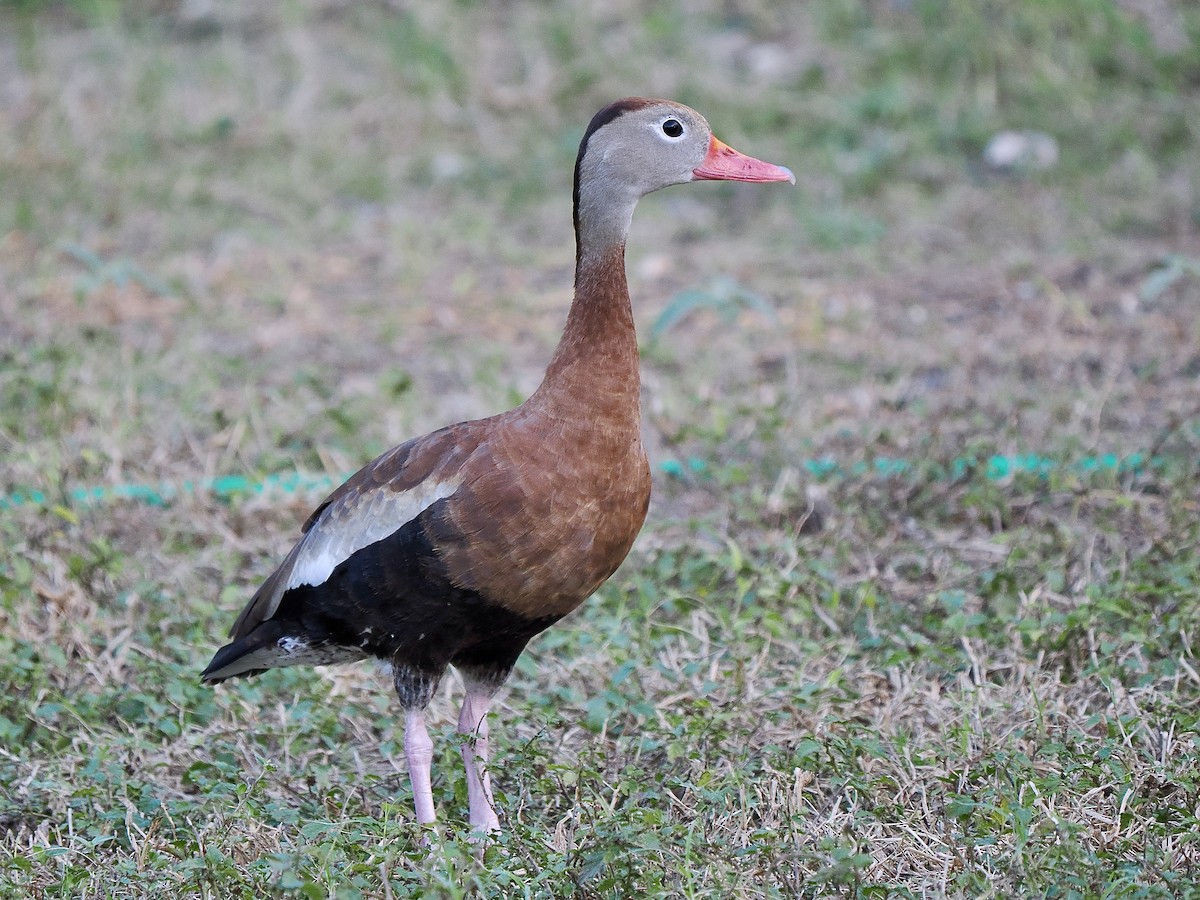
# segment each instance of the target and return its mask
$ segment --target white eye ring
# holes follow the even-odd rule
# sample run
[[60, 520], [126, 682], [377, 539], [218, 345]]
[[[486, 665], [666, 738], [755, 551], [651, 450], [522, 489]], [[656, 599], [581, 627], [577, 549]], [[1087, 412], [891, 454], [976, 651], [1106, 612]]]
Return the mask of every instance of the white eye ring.
[[684, 127], [680, 121], [674, 117], [669, 117], [662, 122], [660, 126], [661, 132], [669, 139], [676, 140], [680, 138], [684, 135], [685, 131]]

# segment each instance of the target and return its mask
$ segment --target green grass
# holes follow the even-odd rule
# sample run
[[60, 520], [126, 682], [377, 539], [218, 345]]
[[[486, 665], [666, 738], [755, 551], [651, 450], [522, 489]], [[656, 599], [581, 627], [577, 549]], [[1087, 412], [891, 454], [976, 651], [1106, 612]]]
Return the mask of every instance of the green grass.
[[[220, 4], [198, 21], [164, 3], [0, 3], [0, 369], [0, 492], [40, 490], [46, 502], [0, 511], [0, 898], [517, 896], [544, 897], [1199, 897], [1200, 406], [1196, 399], [1200, 240], [1200, 17], [1190, 4], [1085, 2], [723, 4], [676, 2], [609, 13], [589, 4], [419, 4], [406, 13], [364, 3]], [[795, 169], [799, 191], [698, 186], [649, 197], [635, 218], [628, 268], [643, 340], [645, 430], [657, 477], [651, 518], [631, 558], [595, 598], [529, 648], [493, 714], [494, 780], [506, 831], [476, 859], [452, 721], [459, 690], [450, 678], [432, 706], [440, 832], [430, 844], [412, 822], [401, 726], [388, 684], [368, 667], [283, 671], [213, 690], [196, 677], [239, 608], [290, 543], [316, 495], [183, 493], [167, 505], [73, 502], [76, 488], [346, 472], [402, 438], [516, 403], [536, 385], [570, 302], [569, 176], [581, 129], [602, 102], [639, 91], [695, 104], [734, 147]], [[1042, 129], [1060, 141], [1060, 164], [1038, 175], [994, 176], [977, 161], [988, 136], [1001, 128]], [[1037, 454], [1056, 463], [1043, 472], [989, 472], [993, 455]], [[1080, 459], [1137, 454], [1140, 467], [1079, 467]], [[837, 461], [838, 475], [814, 473], [812, 459]]]

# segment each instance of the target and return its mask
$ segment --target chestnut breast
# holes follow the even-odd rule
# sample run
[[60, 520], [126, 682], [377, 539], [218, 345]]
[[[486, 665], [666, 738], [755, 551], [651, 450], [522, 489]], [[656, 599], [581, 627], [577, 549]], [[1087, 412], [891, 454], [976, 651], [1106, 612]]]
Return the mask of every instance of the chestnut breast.
[[454, 582], [517, 614], [529, 617], [562, 616], [574, 609], [606, 580], [625, 558], [644, 521], [650, 496], [650, 473], [638, 426], [635, 394], [631, 415], [560, 418], [531, 403], [496, 418], [487, 438], [463, 468], [461, 487], [432, 516], [427, 526]]

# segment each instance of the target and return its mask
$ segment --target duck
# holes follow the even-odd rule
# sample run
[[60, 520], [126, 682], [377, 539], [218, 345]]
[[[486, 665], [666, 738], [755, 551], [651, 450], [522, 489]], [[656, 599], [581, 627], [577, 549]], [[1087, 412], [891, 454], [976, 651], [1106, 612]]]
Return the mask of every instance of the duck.
[[644, 195], [672, 185], [699, 181], [796, 182], [791, 170], [744, 155], [718, 140], [701, 114], [677, 102], [628, 97], [607, 105], [593, 116], [581, 140], [574, 171], [573, 206], [576, 257], [573, 298], [562, 335], [539, 386], [520, 406], [490, 417], [454, 424], [402, 443], [372, 460], [320, 503], [302, 526], [300, 538], [248, 602], [200, 678], [209, 685], [286, 666], [338, 664], [373, 658], [389, 669], [404, 720], [404, 745], [416, 823], [432, 828], [437, 820], [431, 782], [433, 746], [426, 724], [427, 708], [449, 666], [460, 673], [465, 690], [457, 725], [467, 782], [468, 818], [473, 834], [500, 830], [490, 774], [489, 706], [530, 640], [571, 613], [612, 576], [629, 552], [647, 516], [652, 475], [641, 435], [639, 353], [625, 269], [625, 246], [636, 204]]

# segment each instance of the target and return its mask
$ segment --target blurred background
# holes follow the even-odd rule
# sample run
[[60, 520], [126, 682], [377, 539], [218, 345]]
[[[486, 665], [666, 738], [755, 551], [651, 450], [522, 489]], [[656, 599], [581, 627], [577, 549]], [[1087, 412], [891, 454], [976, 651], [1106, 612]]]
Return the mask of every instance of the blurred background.
[[[338, 861], [378, 842], [373, 816], [404, 783], [380, 762], [348, 762], [336, 747], [400, 756], [387, 689], [367, 671], [286, 672], [215, 695], [193, 677], [323, 490], [254, 491], [262, 480], [302, 475], [332, 482], [409, 435], [518, 404], [538, 383], [572, 298], [571, 172], [580, 136], [595, 110], [622, 95], [666, 96], [693, 106], [739, 151], [793, 168], [798, 188], [700, 184], [649, 196], [636, 213], [627, 264], [643, 348], [643, 398], [656, 493], [648, 527], [619, 578], [570, 622], [535, 644], [498, 719], [513, 772], [498, 790], [532, 799], [512, 825], [567, 860], [519, 859], [567, 885], [655, 891], [654, 874], [692, 867], [722, 896], [798, 895], [806, 883], [941, 885], [965, 832], [1011, 848], [1013, 815], [1033, 802], [970, 768], [1021, 752], [1048, 708], [1059, 708], [1073, 765], [1108, 752], [1195, 786], [1178, 746], [1119, 741], [1106, 723], [1152, 728], [1105, 685], [1141, 685], [1174, 735], [1195, 735], [1194, 634], [1200, 410], [1200, 7], [1183, 0], [927, 0], [449, 2], [6, 0], [0, 10], [0, 676], [0, 769], [0, 836], [35, 861], [25, 885], [70, 887], [50, 849], [109, 839], [99, 870], [79, 860], [78, 883], [134, 869], [140, 850], [186, 858], [214, 847], [214, 897], [243, 876], [276, 890], [321, 881], [287, 822], [344, 821], [335, 836], [305, 835]], [[1131, 858], [1165, 885], [1172, 866], [1138, 844], [1103, 843], [1084, 824], [1039, 844], [1054, 864], [1100, 880]], [[638, 759], [623, 797], [585, 829], [568, 794], [552, 803], [562, 753], [589, 784]], [[760, 787], [791, 837], [757, 845], [718, 813]], [[962, 895], [1031, 876], [1013, 859], [958, 868]], [[664, 786], [686, 765], [734, 780], [725, 799]], [[1078, 823], [1111, 815], [1100, 772], [1077, 781]], [[876, 782], [861, 761], [885, 759], [907, 740], [930, 753]], [[283, 749], [320, 770], [318, 797], [272, 767]], [[258, 798], [229, 813], [243, 770], [258, 773]], [[1047, 796], [1065, 787], [1036, 780], [1068, 765], [1054, 760], [1024, 773]], [[1145, 800], [1146, 835], [1179, 833]], [[978, 706], [953, 691], [983, 683], [1001, 693]], [[625, 851], [652, 833], [662, 846], [638, 864]], [[979, 796], [996, 790], [995, 815], [953, 799]], [[81, 777], [96, 746], [114, 767]], [[695, 820], [707, 837], [673, 855]], [[851, 735], [817, 748], [799, 735]], [[921, 819], [931, 791], [942, 819]], [[442, 776], [439, 803], [462, 787]], [[845, 771], [863, 778], [847, 801]], [[909, 833], [885, 830], [910, 813]]]
[[[798, 191], [714, 187], [664, 192], [642, 204], [630, 244], [631, 279], [642, 331], [658, 322], [646, 382], [662, 441], [679, 442], [690, 429], [723, 427], [688, 399], [716, 390], [738, 405], [769, 406], [817, 456], [832, 435], [854, 435], [845, 452], [878, 440], [880, 418], [919, 394], [931, 416], [958, 418], [967, 392], [998, 405], [984, 432], [1004, 451], [1071, 437], [1114, 453], [1139, 450], [1166, 409], [1076, 433], [1078, 391], [1138, 392], [1122, 360], [1184, 341], [1161, 365], [1196, 368], [1193, 328], [1173, 335], [1159, 304], [1195, 287], [1200, 59], [1197, 10], [1169, 0], [950, 3], [896, 2], [586, 4], [470, 3], [21, 2], [0, 6], [0, 219], [9, 481], [44, 488], [55, 460], [84, 482], [180, 475], [212, 467], [210, 446], [231, 423], [257, 421], [253, 448], [224, 447], [221, 469], [327, 466], [317, 449], [347, 451], [334, 468], [444, 419], [472, 416], [515, 402], [536, 384], [570, 299], [570, 171], [581, 130], [598, 106], [630, 93], [672, 97], [701, 109], [727, 143], [797, 171]], [[285, 388], [296, 398], [263, 423], [264, 399]], [[1011, 144], [989, 165], [988, 143], [1005, 131]]]
[[[148, 458], [193, 471], [198, 446], [260, 407], [264, 390], [289, 392], [282, 417], [234, 467], [315, 466], [318, 446], [356, 438], [376, 447], [442, 420], [480, 414], [516, 401], [536, 384], [570, 298], [570, 166], [589, 115], [616, 96], [667, 95], [702, 110], [728, 144], [796, 169], [800, 190], [672, 190], [643, 203], [630, 244], [630, 269], [642, 330], [658, 321], [647, 384], [667, 443], [710, 417], [671, 391], [773, 405], [806, 445], [846, 427], [870, 442], [871, 416], [914, 395], [955, 408], [966, 390], [1004, 393], [995, 426], [1012, 417], [1016, 393], [1037, 408], [1006, 437], [1040, 451], [1077, 397], [1046, 397], [1046, 386], [1078, 377], [1077, 389], [1135, 390], [1107, 366], [1112, 352], [1136, 354], [1129, 323], [1157, 332], [1154, 303], [1194, 285], [1199, 221], [1200, 24], [1194, 7], [1167, 0], [1016, 2], [884, 2], [592, 4], [289, 2], [6, 2], [0, 46], [0, 246], [14, 481], [37, 485], [58, 450], [64, 422], [95, 419], [106, 436], [79, 477], [135, 476]], [[76, 390], [143, 371], [157, 383], [132, 392]], [[1113, 433], [1106, 451], [1138, 450], [1147, 421], [1132, 434]], [[1081, 352], [1076, 331], [1103, 329], [1115, 326]], [[74, 358], [93, 349], [91, 366], [62, 366], [55, 353]], [[991, 164], [989, 141], [1014, 131]]]

